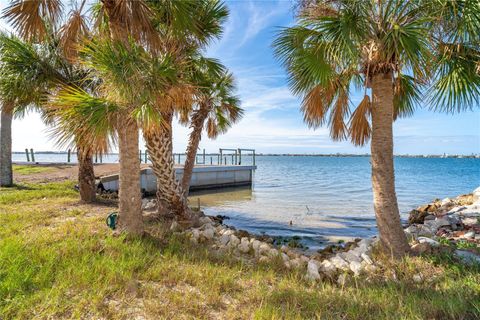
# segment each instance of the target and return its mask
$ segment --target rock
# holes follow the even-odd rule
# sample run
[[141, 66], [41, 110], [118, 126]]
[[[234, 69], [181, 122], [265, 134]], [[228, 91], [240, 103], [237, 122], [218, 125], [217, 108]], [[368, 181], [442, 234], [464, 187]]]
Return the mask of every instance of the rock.
[[282, 245], [280, 249], [282, 252], [287, 253], [289, 250], [288, 246], [284, 245]]
[[220, 234], [225, 235], [226, 235], [230, 236], [234, 234], [234, 231], [230, 229], [224, 229], [223, 233]]
[[411, 248], [412, 252], [418, 255], [424, 254], [427, 253], [431, 253], [432, 250], [430, 244], [429, 244], [425, 242], [424, 243], [420, 243], [414, 244]]
[[360, 255], [357, 255], [352, 252], [354, 250], [349, 250], [351, 251], [344, 252], [339, 254], [339, 256], [349, 263], [354, 261], [357, 262], [361, 262], [361, 260]]
[[243, 253], [248, 253], [250, 250], [250, 243], [248, 238], [247, 237], [243, 237], [241, 240], [240, 245], [239, 243], [238, 249]]
[[200, 224], [202, 225], [209, 224], [213, 224], [213, 221], [208, 217], [203, 217], [199, 219]]
[[147, 202], [146, 202], [144, 206], [143, 205], [143, 210], [149, 211], [147, 210], [152, 210], [156, 209], [156, 202], [155, 200], [151, 200]]
[[301, 260], [302, 264], [307, 264], [310, 259], [306, 256], [302, 255], [300, 257], [300, 262]]
[[433, 221], [435, 221], [435, 223], [438, 227], [449, 226], [451, 225], [451, 221], [449, 219], [445, 218], [437, 218]]
[[410, 226], [404, 229], [404, 231], [407, 236], [411, 241], [411, 239], [415, 239], [418, 235], [418, 229], [416, 225], [410, 225]]
[[261, 256], [259, 259], [259, 262], [262, 263], [267, 263], [271, 260], [269, 258], [265, 256]]
[[271, 248], [268, 252], [267, 254], [271, 257], [273, 258], [278, 256], [279, 255], [279, 251], [277, 249], [273, 248]]
[[281, 256], [284, 262], [289, 261], [290, 260], [289, 256], [284, 253], [281, 253]]
[[[409, 224], [420, 224], [424, 223], [424, 220], [427, 215], [429, 215], [430, 214], [426, 211], [427, 207], [425, 207], [424, 210], [419, 210], [415, 209], [410, 211], [408, 221]], [[421, 209], [423, 208], [418, 208]]]
[[426, 225], [419, 225], [419, 227], [418, 236], [425, 237], [431, 237], [435, 234], [437, 230], [433, 230], [433, 229]]
[[222, 235], [221, 235], [219, 239], [219, 243], [223, 246], [226, 246], [230, 240], [230, 235], [224, 234]]
[[230, 237], [229, 246], [233, 247], [237, 247], [240, 243], [240, 239], [233, 234], [231, 234]]
[[478, 218], [473, 217], [470, 217], [463, 219], [462, 222], [464, 225], [471, 226], [478, 224]]
[[351, 261], [349, 266], [351, 271], [356, 275], [354, 276], [356, 276], [360, 275], [363, 269], [363, 267], [360, 262], [356, 261]]
[[469, 251], [461, 250], [455, 250], [455, 255], [459, 257], [464, 263], [469, 264], [480, 264], [480, 256]]
[[294, 258], [296, 259], [293, 259], [289, 261], [292, 268], [297, 268], [301, 267], [302, 263], [299, 258]]
[[415, 274], [413, 277], [413, 281], [417, 283], [419, 283], [423, 282], [423, 278], [421, 274]]
[[424, 218], [424, 222], [425, 221], [435, 220], [435, 215], [429, 214]]
[[468, 239], [474, 239], [475, 237], [475, 233], [474, 231], [470, 231], [466, 233], [463, 236], [463, 238]]
[[373, 262], [371, 258], [365, 253], [363, 253], [362, 252], [361, 257], [366, 263], [371, 265], [372, 263], [373, 265]]
[[258, 250], [260, 254], [265, 254], [269, 252], [270, 251], [270, 247], [269, 245], [265, 243], [261, 243]]
[[419, 243], [427, 243], [431, 246], [433, 247], [437, 247], [440, 246], [440, 243], [437, 241], [430, 238], [424, 237], [419, 237], [418, 240]]
[[349, 263], [347, 263], [344, 259], [337, 255], [329, 259], [329, 260], [336, 268], [344, 270], [348, 270], [349, 268]]
[[340, 274], [337, 280], [337, 283], [342, 286], [345, 286], [346, 283], [348, 278], [346, 274]]
[[252, 244], [252, 247], [255, 252], [259, 251], [259, 246], [260, 248], [261, 242], [258, 240], [254, 239], [251, 244]]
[[320, 270], [324, 273], [330, 276], [334, 275], [337, 270], [337, 269], [333, 263], [332, 263], [328, 260], [323, 260], [320, 265]]
[[314, 260], [310, 260], [308, 263], [307, 268], [307, 276], [306, 274], [307, 279], [314, 281], [320, 279], [319, 268], [317, 264]]
[[209, 240], [213, 239], [214, 235], [214, 229], [212, 228], [207, 228], [206, 230], [202, 231], [202, 233], [203, 237], [204, 237], [208, 240]]
[[448, 205], [446, 204], [452, 203], [452, 200], [451, 199], [447, 197], [448, 198], [446, 198], [442, 200], [441, 201], [441, 206]]

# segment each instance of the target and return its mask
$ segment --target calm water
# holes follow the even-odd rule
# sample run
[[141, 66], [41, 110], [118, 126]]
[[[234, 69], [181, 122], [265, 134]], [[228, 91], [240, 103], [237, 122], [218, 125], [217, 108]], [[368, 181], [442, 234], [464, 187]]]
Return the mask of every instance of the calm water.
[[[255, 173], [253, 188], [200, 196], [201, 202], [207, 214], [219, 214], [231, 217], [226, 223], [251, 232], [285, 236], [299, 235], [312, 249], [328, 241], [346, 237], [364, 237], [376, 234], [376, 229], [372, 201], [370, 159], [366, 157], [272, 157], [257, 157], [257, 169]], [[406, 218], [410, 210], [435, 198], [451, 197], [470, 192], [480, 185], [480, 159], [395, 158], [397, 194], [402, 218]], [[195, 200], [198, 196], [192, 195]]]
[[[322, 245], [325, 241], [351, 237], [365, 237], [377, 233], [373, 211], [369, 157], [315, 157], [261, 156], [256, 159], [257, 168], [253, 188], [228, 189], [212, 194], [192, 194], [192, 202], [197, 203], [199, 197], [203, 209], [210, 215], [225, 215], [230, 218], [226, 223], [251, 232], [285, 236], [299, 236], [312, 248]], [[396, 158], [395, 162], [397, 194], [402, 218], [406, 218], [410, 210], [435, 198], [453, 197], [464, 193], [468, 193], [480, 185], [480, 159], [426, 158]], [[66, 162], [66, 155], [38, 154], [35, 161]], [[103, 159], [105, 163], [118, 161], [118, 155], [112, 155]], [[13, 159], [17, 161], [25, 161], [25, 154], [14, 154]], [[244, 157], [243, 164], [251, 163], [251, 157]]]

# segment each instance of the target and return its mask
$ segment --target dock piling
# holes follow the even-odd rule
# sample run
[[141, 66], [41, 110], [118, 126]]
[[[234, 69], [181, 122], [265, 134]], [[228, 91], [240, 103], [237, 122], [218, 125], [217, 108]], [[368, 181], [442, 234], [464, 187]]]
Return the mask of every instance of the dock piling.
[[34, 151], [32, 147], [30, 150], [32, 161], [33, 162], [35, 162]]
[[25, 151], [27, 160], [27, 162], [30, 162], [30, 158], [28, 149], [26, 147]]
[[71, 149], [68, 149], [67, 154], [67, 162], [70, 163], [71, 161]]

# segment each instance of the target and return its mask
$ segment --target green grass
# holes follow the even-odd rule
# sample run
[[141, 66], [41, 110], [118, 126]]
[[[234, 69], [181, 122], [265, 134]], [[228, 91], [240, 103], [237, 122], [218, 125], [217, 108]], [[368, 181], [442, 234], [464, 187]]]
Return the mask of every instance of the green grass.
[[[311, 318], [334, 319], [475, 319], [480, 317], [480, 268], [459, 265], [449, 255], [407, 259], [394, 265], [390, 265], [369, 278], [350, 279], [344, 287], [328, 280], [314, 284], [303, 279], [303, 272], [287, 272], [276, 264], [254, 266], [235, 261], [232, 257], [213, 254], [204, 246], [193, 246], [187, 239], [164, 232], [160, 226], [152, 226], [158, 236], [139, 239], [128, 239], [123, 236], [114, 236], [104, 223], [104, 218], [113, 208], [107, 204], [92, 206], [79, 204], [71, 182], [21, 185], [9, 189], [0, 189], [0, 319], [94, 318], [129, 319], [139, 314], [149, 319], [166, 318], [204, 319], [209, 318], [232, 319], [307, 319]], [[421, 272], [427, 281], [415, 284], [412, 276]]]
[[13, 165], [13, 169], [14, 173], [22, 175], [26, 175], [38, 173], [53, 171], [51, 167], [42, 166], [28, 165]]

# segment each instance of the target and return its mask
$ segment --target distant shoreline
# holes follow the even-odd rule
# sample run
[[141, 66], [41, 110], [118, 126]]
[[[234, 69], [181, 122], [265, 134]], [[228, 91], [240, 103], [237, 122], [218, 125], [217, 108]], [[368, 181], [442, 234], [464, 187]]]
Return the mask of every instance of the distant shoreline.
[[[341, 153], [333, 154], [282, 154], [272, 153], [274, 154], [266, 153], [257, 153], [254, 155], [258, 157], [267, 156], [290, 157], [370, 157], [370, 154], [339, 154]], [[480, 154], [462, 155], [450, 155], [446, 154], [442, 155], [418, 155], [401, 154], [397, 155], [394, 155], [394, 157], [401, 158], [475, 158], [480, 159]], [[61, 151], [35, 151], [35, 154], [50, 154], [67, 155], [69, 152]], [[25, 154], [25, 151], [15, 151], [11, 154]], [[118, 155], [118, 153], [108, 153], [108, 155]]]

